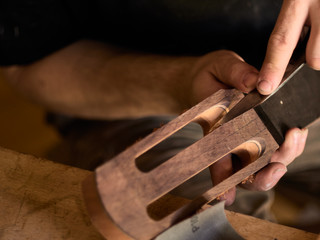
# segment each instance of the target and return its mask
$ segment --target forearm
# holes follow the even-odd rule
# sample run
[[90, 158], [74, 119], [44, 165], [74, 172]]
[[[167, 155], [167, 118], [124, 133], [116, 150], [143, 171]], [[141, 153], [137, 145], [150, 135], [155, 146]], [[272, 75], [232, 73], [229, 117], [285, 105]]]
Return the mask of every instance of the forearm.
[[192, 67], [197, 58], [191, 57], [179, 57], [155, 55], [121, 51], [101, 43], [86, 41], [80, 41], [28, 66], [11, 67], [3, 70], [8, 80], [19, 90], [35, 101], [44, 105], [50, 110], [70, 115], [91, 118], [112, 118], [135, 117], [147, 115], [166, 114], [176, 114], [190, 106], [191, 83]]

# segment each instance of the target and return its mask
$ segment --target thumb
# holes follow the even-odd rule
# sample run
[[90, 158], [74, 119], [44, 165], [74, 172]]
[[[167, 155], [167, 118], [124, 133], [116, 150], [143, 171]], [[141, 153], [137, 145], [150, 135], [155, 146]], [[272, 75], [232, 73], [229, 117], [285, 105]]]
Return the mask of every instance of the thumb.
[[241, 91], [246, 93], [252, 91], [255, 87], [258, 77], [258, 70], [244, 61], [239, 55], [234, 52], [225, 50], [222, 50], [217, 52], [220, 56], [218, 57], [219, 61], [215, 61], [213, 68], [213, 74], [217, 79], [225, 84], [236, 88]]

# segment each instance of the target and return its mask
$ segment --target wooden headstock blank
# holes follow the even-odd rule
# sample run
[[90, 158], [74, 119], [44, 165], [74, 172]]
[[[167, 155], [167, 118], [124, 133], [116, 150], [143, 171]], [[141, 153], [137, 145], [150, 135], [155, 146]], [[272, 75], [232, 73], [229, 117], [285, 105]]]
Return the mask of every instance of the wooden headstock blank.
[[[130, 238], [141, 239], [151, 239], [169, 227], [192, 214], [201, 207], [232, 187], [238, 184], [263, 167], [268, 164], [270, 156], [278, 147], [272, 136], [253, 109], [219, 127], [215, 125], [227, 110], [237, 103], [244, 96], [236, 90], [220, 90], [211, 96], [129, 148], [111, 160], [97, 168], [93, 176], [85, 181], [83, 190], [89, 213], [93, 223], [107, 239], [126, 239]], [[227, 179], [191, 201], [174, 204], [166, 194], [173, 189], [226, 155], [232, 152], [236, 153], [247, 152], [253, 161]], [[136, 159], [162, 141], [191, 122], [197, 122], [203, 127], [205, 134], [203, 138], [153, 169], [146, 171], [141, 171], [136, 164]]]

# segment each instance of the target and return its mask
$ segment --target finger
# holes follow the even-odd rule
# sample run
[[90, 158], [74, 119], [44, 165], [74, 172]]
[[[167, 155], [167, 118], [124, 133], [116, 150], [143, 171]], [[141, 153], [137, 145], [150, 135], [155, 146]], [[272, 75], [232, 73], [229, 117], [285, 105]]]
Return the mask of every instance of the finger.
[[308, 14], [308, 4], [305, 4], [304, 1], [296, 1], [286, 0], [284, 2], [275, 26], [269, 40], [265, 59], [260, 72], [257, 88], [260, 93], [267, 95], [273, 92], [277, 87], [279, 85], [294, 49], [297, 43]]
[[307, 46], [306, 53], [306, 60], [309, 65], [313, 68], [317, 70], [320, 70], [320, 19], [319, 15], [320, 3], [319, 1], [316, 2], [317, 6], [311, 8], [310, 10], [310, 14], [311, 30], [310, 35]]
[[253, 182], [252, 183], [248, 182], [242, 185], [241, 186], [247, 189], [255, 191], [265, 191], [269, 190], [277, 184], [277, 183], [281, 178], [287, 171], [287, 170], [286, 166], [281, 163], [275, 162], [276, 163], [271, 163], [264, 168], [259, 172], [257, 173]]
[[224, 50], [217, 52], [221, 55], [219, 61], [216, 61], [213, 67], [213, 73], [216, 77], [219, 80], [225, 84], [236, 88], [243, 92], [249, 92], [255, 88], [256, 83], [258, 79], [258, 70], [244, 61], [240, 56], [233, 52]]
[[285, 137], [285, 141], [277, 151], [273, 154], [271, 158], [271, 162], [269, 165], [258, 172], [253, 182], [251, 183], [246, 183], [243, 187], [251, 190], [264, 191], [268, 190], [275, 186], [282, 176], [286, 173], [287, 169], [286, 166], [289, 164], [297, 157], [302, 153], [305, 146], [308, 131], [307, 129], [301, 130], [297, 128], [293, 128], [295, 129], [290, 129], [287, 133]]
[[271, 162], [280, 162], [286, 166], [290, 164], [295, 158], [302, 154], [302, 153], [304, 149], [308, 133], [308, 130], [306, 129], [301, 130], [297, 128], [293, 128], [288, 131], [285, 136], [285, 140], [284, 142], [277, 151], [273, 154], [271, 158]]
[[205, 98], [209, 96], [213, 93], [223, 88], [234, 87], [245, 93], [249, 92], [255, 88], [258, 77], [258, 70], [252, 66], [244, 62], [242, 58], [234, 52], [226, 50], [218, 50], [205, 55], [199, 59], [193, 69], [193, 73], [194, 79], [192, 88], [193, 90], [193, 98], [191, 102], [197, 103]]
[[225, 201], [225, 206], [229, 206], [233, 204], [232, 203], [235, 201], [236, 193], [236, 187], [232, 187], [232, 188], [220, 195], [217, 199], [220, 201]]
[[[209, 167], [210, 172], [211, 174], [212, 182], [214, 186], [218, 184], [227, 178], [232, 175], [233, 171], [232, 163], [231, 159], [231, 155], [227, 155]], [[235, 198], [236, 192], [235, 187], [233, 187], [219, 196], [219, 200], [226, 200], [225, 205], [227, 205], [227, 206], [232, 204]]]

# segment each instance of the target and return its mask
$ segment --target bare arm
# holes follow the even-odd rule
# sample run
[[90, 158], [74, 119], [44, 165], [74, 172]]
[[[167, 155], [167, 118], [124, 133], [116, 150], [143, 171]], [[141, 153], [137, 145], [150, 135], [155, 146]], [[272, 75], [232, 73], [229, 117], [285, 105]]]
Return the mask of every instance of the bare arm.
[[37, 102], [54, 111], [76, 116], [91, 118], [110, 118], [133, 117], [160, 114], [176, 114], [188, 107], [188, 100], [186, 96], [190, 95], [190, 70], [196, 58], [190, 57], [176, 57], [146, 54], [124, 51], [98, 42], [90, 41], [80, 41], [28, 66], [13, 66], [3, 70], [11, 84], [30, 98]]
[[92, 41], [84, 40], [75, 43], [50, 55], [43, 59], [26, 66], [12, 66], [4, 70], [8, 80], [12, 85], [30, 98], [53, 111], [79, 117], [104, 119], [111, 118], [118, 118], [139, 117], [147, 115], [178, 114], [222, 88], [233, 86], [245, 92], [253, 90], [257, 76], [257, 70], [244, 62], [242, 58], [230, 51], [216, 51], [200, 57], [159, 55], [136, 52], [116, 48], [103, 43]]

